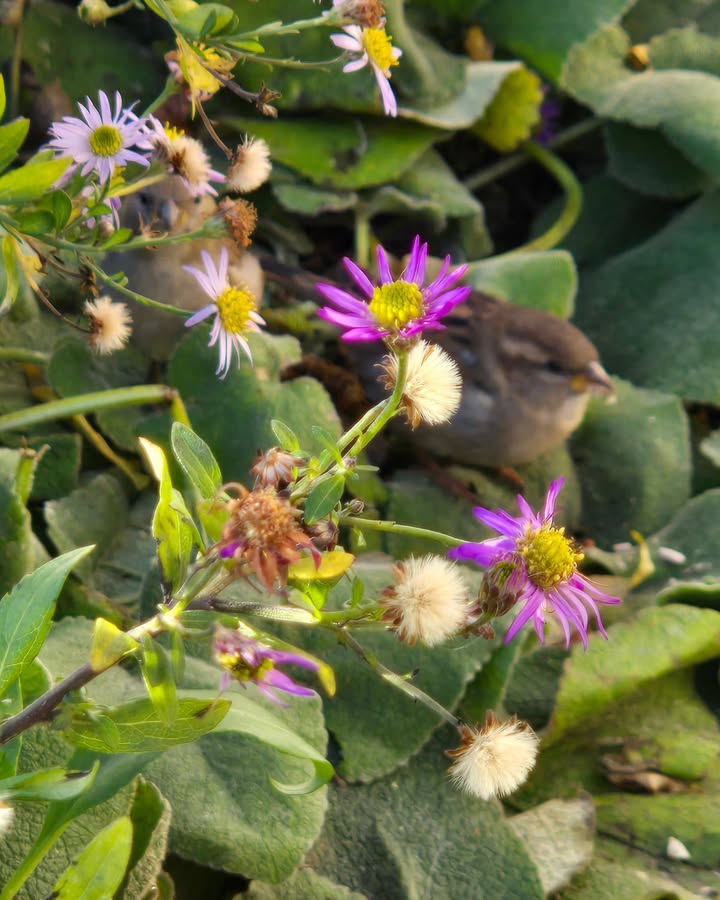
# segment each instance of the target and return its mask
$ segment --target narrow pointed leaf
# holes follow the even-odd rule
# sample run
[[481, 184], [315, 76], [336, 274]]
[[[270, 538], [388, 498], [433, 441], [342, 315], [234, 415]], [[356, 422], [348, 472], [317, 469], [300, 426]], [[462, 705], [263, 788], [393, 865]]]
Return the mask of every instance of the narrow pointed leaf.
[[179, 463], [192, 483], [204, 499], [210, 499], [216, 496], [222, 485], [222, 476], [219, 466], [207, 444], [194, 432], [182, 423], [176, 422], [172, 426], [171, 439], [172, 449]]
[[96, 835], [85, 850], [71, 864], [56, 884], [51, 896], [56, 900], [106, 900], [114, 896], [124, 877], [130, 857], [133, 830], [130, 818], [126, 816], [113, 822]]

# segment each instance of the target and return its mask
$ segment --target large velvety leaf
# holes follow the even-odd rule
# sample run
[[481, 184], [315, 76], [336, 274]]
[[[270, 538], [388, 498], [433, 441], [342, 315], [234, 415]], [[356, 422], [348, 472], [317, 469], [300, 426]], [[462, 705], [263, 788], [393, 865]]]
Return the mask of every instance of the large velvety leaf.
[[353, 189], [383, 184], [394, 180], [411, 167], [437, 138], [437, 132], [421, 124], [399, 123], [389, 130], [384, 121], [377, 122], [370, 120], [363, 122], [361, 134], [356, 120], [336, 119], [323, 121], [315, 118], [306, 120], [252, 120], [228, 119], [225, 124], [241, 133], [249, 132], [268, 141], [273, 159], [299, 172], [315, 184]]
[[535, 862], [546, 894], [551, 894], [567, 884], [573, 876], [590, 862], [593, 854], [593, 842], [595, 821], [594, 806], [588, 794], [577, 799], [549, 801], [535, 808], [510, 819], [509, 823], [523, 842], [528, 853]]
[[278, 443], [271, 426], [272, 419], [279, 419], [288, 424], [297, 435], [303, 448], [319, 451], [311, 430], [316, 425], [337, 436], [341, 429], [336, 414], [328, 395], [316, 380], [304, 377], [280, 384], [278, 376], [280, 368], [299, 359], [299, 345], [290, 337], [275, 338], [265, 335], [251, 335], [250, 342], [255, 366], [244, 365], [221, 382], [214, 373], [216, 366], [216, 348], [206, 347], [207, 335], [200, 329], [183, 340], [170, 364], [170, 382], [180, 389], [194, 429], [209, 446], [219, 465], [225, 481], [245, 481], [259, 449], [266, 449]]
[[571, 4], [558, 0], [539, 5], [532, 0], [503, 0], [503, 3], [492, 3], [483, 7], [481, 18], [481, 24], [495, 41], [510, 49], [552, 80], [558, 80], [567, 55], [574, 45], [580, 45], [602, 25], [615, 21], [632, 6], [633, 0], [577, 0]]
[[641, 73], [634, 72], [624, 64], [630, 46], [629, 38], [620, 27], [610, 26], [596, 33], [585, 45], [575, 47], [569, 55], [562, 79], [564, 87], [601, 116], [629, 123], [641, 128], [659, 128], [672, 145], [680, 151], [696, 166], [716, 178], [720, 175], [720, 138], [717, 133], [720, 120], [720, 79], [706, 72], [683, 69], [650, 69]]
[[577, 286], [577, 277], [572, 257], [565, 250], [543, 252], [511, 253], [470, 264], [465, 278], [473, 287], [522, 306], [533, 307], [566, 318], [572, 316], [574, 299]]
[[74, 566], [91, 552], [94, 547], [84, 547], [66, 553], [42, 566], [34, 572], [24, 577], [19, 583], [0, 603], [0, 698], [37, 655], [49, 631], [57, 597], [68, 575]]
[[[306, 782], [314, 775], [313, 766], [298, 756], [272, 749], [252, 736], [255, 729], [252, 725], [244, 735], [240, 729], [220, 734], [213, 733], [190, 745], [173, 748], [149, 768], [148, 775], [159, 787], [172, 805], [173, 813], [170, 841], [171, 850], [183, 857], [201, 862], [211, 859], [215, 867], [274, 882], [288, 877], [319, 832], [326, 807], [325, 787], [310, 795], [294, 796], [279, 792], [270, 781], [288, 785]], [[245, 702], [266, 712], [264, 728], [277, 718], [280, 727], [278, 734], [281, 743], [283, 729], [297, 734], [322, 754], [326, 740], [319, 698], [288, 698], [290, 707], [281, 709], [263, 698], [251, 687], [252, 697], [238, 697], [240, 716]], [[189, 657], [187, 672], [188, 682], [210, 694], [217, 685], [217, 669]]]
[[687, 417], [680, 401], [673, 396], [636, 388], [626, 382], [615, 381], [617, 402], [611, 404], [599, 399], [592, 399], [581, 427], [572, 438], [572, 449], [578, 468], [583, 499], [583, 530], [603, 547], [629, 539], [632, 529], [646, 536], [658, 529], [686, 502], [690, 493], [691, 459]]
[[577, 727], [584, 719], [597, 717], [606, 709], [646, 684], [669, 672], [716, 656], [720, 651], [720, 613], [677, 605], [670, 605], [660, 608], [642, 609], [633, 621], [619, 622], [610, 627], [608, 642], [593, 636], [588, 653], [576, 646], [564, 674], [546, 741], [557, 742], [567, 730]]
[[[383, 680], [352, 652], [339, 645], [335, 636], [314, 630], [307, 634], [292, 629], [289, 639], [305, 646], [332, 666], [337, 680], [337, 695], [325, 702], [325, 714], [328, 727], [342, 748], [341, 774], [346, 778], [365, 781], [387, 773], [405, 762], [423, 746], [441, 723], [435, 714]], [[412, 683], [450, 709], [455, 708], [467, 684], [490, 655], [496, 643], [482, 640], [450, 644], [430, 650], [417, 645], [412, 648], [400, 642], [394, 634], [379, 628], [364, 630], [356, 636], [359, 643], [389, 669], [401, 675], [416, 672]], [[394, 583], [390, 558], [358, 561], [355, 570], [364, 583], [366, 598], [371, 599], [383, 588]], [[349, 601], [351, 587], [343, 580], [331, 594], [333, 606]], [[467, 577], [470, 595], [477, 581], [469, 571]]]
[[577, 305], [576, 321], [596, 344], [607, 369], [639, 385], [656, 388], [701, 402], [720, 403], [720, 369], [717, 364], [717, 346], [714, 330], [707, 324], [715, 320], [720, 279], [720, 258], [716, 252], [714, 235], [720, 223], [720, 192], [715, 191], [695, 202], [654, 237], [604, 264], [583, 282]]
[[[369, 897], [405, 898], [410, 897], [487, 898], [516, 897], [528, 900], [545, 896], [537, 872], [521, 842], [495, 803], [484, 803], [461, 794], [448, 782], [444, 750], [452, 747], [458, 736], [446, 728], [408, 767], [371, 785], [332, 788], [328, 817], [321, 837], [306, 859], [314, 870]], [[399, 726], [388, 716], [384, 727], [390, 731]]]

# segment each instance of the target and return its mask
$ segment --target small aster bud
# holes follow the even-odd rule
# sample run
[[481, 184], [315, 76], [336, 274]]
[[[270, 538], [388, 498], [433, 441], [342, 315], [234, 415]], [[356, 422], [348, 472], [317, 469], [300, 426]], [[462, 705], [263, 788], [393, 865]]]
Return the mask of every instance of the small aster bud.
[[271, 486], [280, 489], [285, 487], [295, 480], [294, 470], [305, 464], [303, 460], [284, 450], [274, 447], [263, 454], [259, 454], [257, 459], [250, 472], [256, 479], [256, 486], [263, 487]]
[[269, 177], [272, 169], [269, 147], [263, 139], [246, 137], [237, 148], [227, 178], [227, 187], [230, 192], [247, 193], [260, 187]]
[[353, 498], [346, 506], [346, 513], [351, 516], [358, 516], [364, 511], [365, 505], [364, 501], [358, 498]]
[[94, 301], [86, 301], [84, 305], [84, 314], [89, 321], [90, 328], [89, 341], [91, 347], [99, 353], [105, 355], [120, 349], [125, 345], [131, 333], [131, 316], [125, 304], [113, 302], [109, 296], [102, 296]]
[[2, 801], [0, 801], [0, 837], [1, 837], [8, 833], [12, 825], [14, 817], [14, 808]]
[[328, 519], [324, 519], [306, 527], [306, 531], [310, 536], [316, 549], [321, 552], [332, 550], [336, 547], [338, 541], [339, 529], [336, 523]]
[[514, 717], [501, 723], [491, 711], [486, 714], [485, 724], [480, 729], [459, 725], [459, 731], [462, 741], [459, 748], [446, 752], [454, 761], [450, 769], [450, 776], [454, 783], [469, 793], [484, 800], [509, 795], [523, 783], [534, 766], [538, 751], [539, 740], [528, 724]]
[[96, 26], [105, 22], [114, 15], [112, 8], [103, 0], [82, 0], [77, 9], [78, 15], [83, 21], [92, 26]]
[[[409, 425], [414, 429], [422, 422], [432, 425], [439, 425], [450, 420], [460, 405], [462, 386], [462, 380], [458, 367], [448, 354], [436, 345], [429, 344], [421, 340], [416, 343], [408, 353], [406, 374], [401, 403]], [[385, 372], [383, 382], [388, 390], [394, 389], [398, 372], [398, 357], [391, 353], [380, 363]]]
[[233, 200], [225, 196], [218, 205], [218, 209], [232, 237], [241, 248], [246, 248], [252, 243], [251, 238], [256, 226], [258, 216], [257, 211], [253, 204], [242, 199]]
[[380, 603], [386, 608], [383, 618], [397, 633], [399, 638], [411, 645], [419, 641], [428, 646], [440, 644], [461, 630], [466, 623], [469, 609], [466, 587], [459, 570], [442, 557], [430, 555], [418, 559], [411, 557], [406, 561], [397, 563], [393, 570], [397, 583], [385, 589]]
[[477, 600], [479, 614], [491, 618], [496, 618], [503, 615], [515, 606], [522, 593], [522, 579], [514, 577], [518, 571], [517, 567], [511, 562], [501, 561], [487, 569], [484, 574]]

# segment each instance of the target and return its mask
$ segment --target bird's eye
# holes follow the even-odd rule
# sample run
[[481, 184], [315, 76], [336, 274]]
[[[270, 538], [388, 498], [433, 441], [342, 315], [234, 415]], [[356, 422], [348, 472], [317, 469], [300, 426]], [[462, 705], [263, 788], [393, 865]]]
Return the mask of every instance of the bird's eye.
[[195, 205], [201, 204], [200, 203], [202, 198], [200, 197], [202, 196], [198, 196], [194, 198], [194, 201]]
[[150, 206], [151, 201], [151, 197], [149, 193], [141, 191], [137, 193], [137, 202], [142, 206], [146, 208]]
[[545, 362], [544, 366], [546, 371], [550, 372], [554, 374], [565, 374], [565, 370], [563, 366], [554, 359], [550, 359]]

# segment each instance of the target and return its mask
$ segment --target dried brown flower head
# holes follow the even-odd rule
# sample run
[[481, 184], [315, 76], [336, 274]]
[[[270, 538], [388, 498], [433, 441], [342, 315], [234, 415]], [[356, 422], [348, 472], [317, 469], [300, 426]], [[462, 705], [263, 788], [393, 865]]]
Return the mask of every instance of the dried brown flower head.
[[251, 237], [256, 227], [258, 215], [255, 206], [250, 202], [243, 199], [234, 200], [225, 196], [220, 202], [218, 208], [233, 238], [240, 247], [245, 248], [252, 244]]

